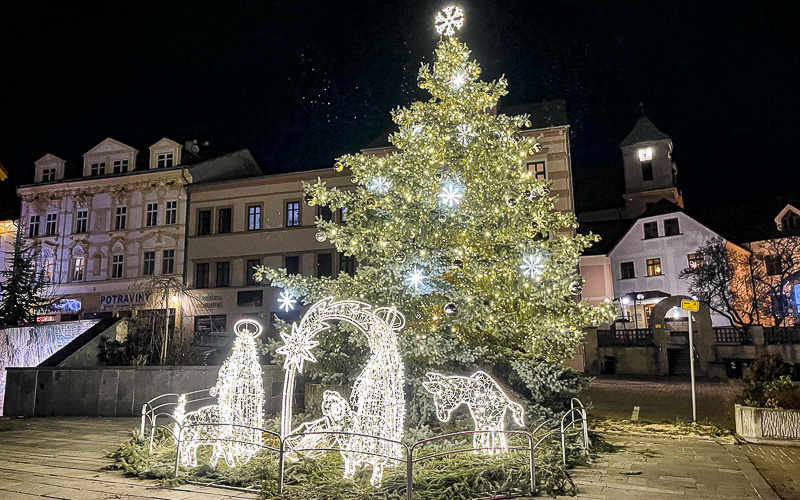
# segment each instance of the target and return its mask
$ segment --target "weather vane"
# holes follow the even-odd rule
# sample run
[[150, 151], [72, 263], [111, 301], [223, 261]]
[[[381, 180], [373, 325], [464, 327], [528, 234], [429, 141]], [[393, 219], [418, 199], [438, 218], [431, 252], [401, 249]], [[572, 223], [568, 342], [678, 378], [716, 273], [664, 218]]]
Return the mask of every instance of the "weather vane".
[[453, 5], [449, 5], [437, 13], [434, 23], [436, 31], [441, 35], [448, 36], [453, 36], [456, 32], [462, 28], [464, 21], [464, 15], [463, 11], [460, 7]]

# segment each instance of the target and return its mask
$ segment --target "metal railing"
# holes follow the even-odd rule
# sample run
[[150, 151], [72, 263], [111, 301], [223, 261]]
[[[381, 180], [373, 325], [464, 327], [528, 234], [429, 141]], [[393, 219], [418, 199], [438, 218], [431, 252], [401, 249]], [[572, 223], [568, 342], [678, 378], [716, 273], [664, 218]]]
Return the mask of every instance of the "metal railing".
[[766, 345], [793, 344], [800, 344], [800, 326], [794, 325], [796, 326], [780, 327], [764, 327], [764, 337]]
[[752, 345], [753, 341], [752, 337], [746, 329], [738, 327], [728, 326], [722, 327], [713, 327], [714, 337], [716, 344], [739, 345]]
[[570, 399], [570, 409], [561, 417], [560, 424], [562, 459], [564, 465], [566, 465], [566, 430], [576, 427], [576, 419], [581, 422], [583, 442], [583, 450], [588, 453], [589, 443], [587, 413], [583, 404], [576, 398]]
[[[209, 389], [203, 389], [181, 394], [168, 393], [155, 397], [143, 404], [140, 427], [140, 432], [144, 437], [146, 424], [149, 423], [151, 429], [158, 428], [167, 428], [158, 424], [159, 418], [166, 417], [173, 421], [173, 424], [181, 425], [176, 422], [173, 416], [175, 408], [178, 404], [181, 396], [186, 398], [186, 411], [192, 411], [202, 403], [217, 399], [209, 395]], [[152, 453], [153, 440], [154, 434], [152, 431], [149, 438], [149, 452]], [[174, 438], [174, 432], [170, 432]]]
[[653, 335], [650, 329], [637, 328], [639, 329], [609, 330], [597, 330], [598, 347], [649, 347], [653, 345]]

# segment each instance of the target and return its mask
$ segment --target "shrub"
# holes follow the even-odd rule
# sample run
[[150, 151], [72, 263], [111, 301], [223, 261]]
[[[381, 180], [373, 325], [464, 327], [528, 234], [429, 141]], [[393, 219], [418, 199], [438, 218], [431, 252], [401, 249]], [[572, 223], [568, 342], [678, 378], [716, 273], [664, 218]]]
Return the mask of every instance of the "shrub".
[[742, 380], [745, 386], [736, 403], [748, 406], [778, 408], [783, 409], [800, 409], [800, 390], [794, 384], [788, 374], [788, 366], [783, 361], [782, 356], [778, 353], [765, 353], [754, 361], [744, 372]]

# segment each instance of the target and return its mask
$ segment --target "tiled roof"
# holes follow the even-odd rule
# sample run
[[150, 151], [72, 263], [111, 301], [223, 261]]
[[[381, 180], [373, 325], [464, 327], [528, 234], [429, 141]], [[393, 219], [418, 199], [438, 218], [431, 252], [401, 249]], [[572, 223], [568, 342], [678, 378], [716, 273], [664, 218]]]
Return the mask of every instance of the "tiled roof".
[[625, 139], [620, 144], [621, 147], [646, 142], [670, 139], [668, 135], [658, 130], [655, 126], [646, 116], [642, 115], [637, 122], [633, 129]]

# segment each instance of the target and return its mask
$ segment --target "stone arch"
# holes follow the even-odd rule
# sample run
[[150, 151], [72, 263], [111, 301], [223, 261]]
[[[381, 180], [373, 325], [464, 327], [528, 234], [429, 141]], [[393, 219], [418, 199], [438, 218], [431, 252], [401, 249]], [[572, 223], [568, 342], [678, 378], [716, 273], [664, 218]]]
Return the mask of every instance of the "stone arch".
[[[669, 363], [668, 350], [676, 347], [671, 341], [670, 331], [666, 326], [665, 318], [670, 310], [674, 307], [680, 308], [682, 300], [694, 300], [686, 295], [675, 295], [664, 299], [656, 304], [652, 309], [650, 326], [655, 344], [658, 349], [659, 363], [663, 375], [669, 374]], [[696, 356], [695, 361], [696, 374], [704, 376], [708, 374], [709, 361], [714, 360], [714, 336], [710, 311], [707, 306], [700, 301], [699, 310], [693, 313], [693, 342]]]

